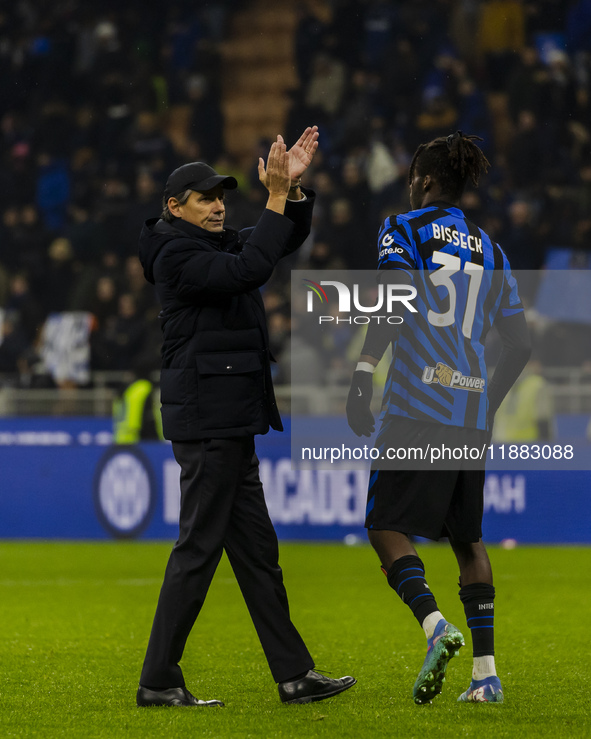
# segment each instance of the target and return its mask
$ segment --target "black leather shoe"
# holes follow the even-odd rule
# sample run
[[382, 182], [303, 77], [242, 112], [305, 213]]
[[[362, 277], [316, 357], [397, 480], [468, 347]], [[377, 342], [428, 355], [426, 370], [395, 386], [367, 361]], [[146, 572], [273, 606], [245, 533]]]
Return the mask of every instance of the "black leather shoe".
[[279, 694], [282, 702], [288, 704], [299, 704], [322, 700], [336, 695], [351, 687], [357, 682], [355, 678], [348, 676], [336, 679], [330, 678], [323, 675], [310, 669], [305, 676], [297, 680], [283, 682], [278, 684]]
[[136, 699], [138, 707], [163, 706], [172, 706], [193, 707], [195, 706], [206, 707], [212, 706], [221, 707], [225, 706], [223, 702], [216, 700], [205, 701], [196, 699], [185, 687], [177, 687], [164, 690], [151, 690], [140, 685], [138, 689]]

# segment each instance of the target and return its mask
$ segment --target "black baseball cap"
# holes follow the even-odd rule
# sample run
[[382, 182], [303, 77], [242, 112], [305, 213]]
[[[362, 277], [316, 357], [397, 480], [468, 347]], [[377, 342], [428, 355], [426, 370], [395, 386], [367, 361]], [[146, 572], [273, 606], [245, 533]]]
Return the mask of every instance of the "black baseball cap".
[[236, 189], [238, 184], [236, 179], [231, 176], [220, 175], [210, 166], [202, 162], [193, 162], [181, 166], [172, 172], [168, 178], [164, 193], [165, 198], [174, 197], [189, 189], [204, 192], [220, 184], [226, 189]]

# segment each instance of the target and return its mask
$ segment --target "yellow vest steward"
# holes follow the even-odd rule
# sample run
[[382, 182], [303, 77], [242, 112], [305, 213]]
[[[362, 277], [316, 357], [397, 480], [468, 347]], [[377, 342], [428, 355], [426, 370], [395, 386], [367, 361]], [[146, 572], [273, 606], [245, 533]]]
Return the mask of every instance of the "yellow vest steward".
[[[138, 443], [141, 439], [142, 422], [145, 404], [149, 401], [153, 388], [152, 383], [143, 378], [132, 383], [125, 391], [121, 399], [116, 401], [113, 408], [114, 422], [114, 443], [119, 444], [131, 444]], [[161, 418], [158, 405], [154, 402], [152, 410], [159, 438], [163, 440], [161, 425]]]
[[538, 418], [538, 405], [540, 393], [545, 388], [546, 382], [540, 375], [534, 374], [525, 377], [515, 385], [499, 409], [495, 417], [494, 432], [494, 438], [502, 442], [524, 442], [535, 441], [539, 439]]

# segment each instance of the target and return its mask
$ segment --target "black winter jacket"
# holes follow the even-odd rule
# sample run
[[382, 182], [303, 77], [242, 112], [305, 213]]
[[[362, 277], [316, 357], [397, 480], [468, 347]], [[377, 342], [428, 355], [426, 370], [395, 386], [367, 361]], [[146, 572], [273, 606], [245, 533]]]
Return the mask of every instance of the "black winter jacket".
[[180, 219], [171, 224], [157, 219], [148, 220], [141, 231], [139, 256], [147, 280], [155, 285], [162, 307], [161, 316], [163, 333], [161, 390], [164, 438], [176, 441], [231, 437], [267, 433], [269, 426], [282, 431], [271, 379], [269, 346], [264, 307], [258, 288], [268, 280], [278, 260], [302, 245], [310, 230], [315, 193], [305, 190], [307, 201], [287, 202], [284, 216], [266, 209], [255, 227], [239, 232], [229, 227], [217, 235]]

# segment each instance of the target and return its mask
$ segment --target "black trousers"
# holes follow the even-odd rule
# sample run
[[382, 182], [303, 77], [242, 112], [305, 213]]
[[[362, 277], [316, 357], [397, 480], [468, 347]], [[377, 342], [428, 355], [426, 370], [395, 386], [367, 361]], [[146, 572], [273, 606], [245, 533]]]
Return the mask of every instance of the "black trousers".
[[164, 688], [184, 686], [185, 682], [179, 663], [189, 634], [204, 602], [211, 581], [224, 550], [227, 554], [255, 627], [275, 681], [281, 682], [313, 668], [314, 663], [301, 637], [290, 619], [288, 601], [278, 560], [278, 541], [267, 510], [259, 475], [253, 438], [209, 439], [192, 442], [173, 442], [173, 452], [181, 468], [181, 503], [179, 536], [168, 561], [139, 684], [149, 687]]

